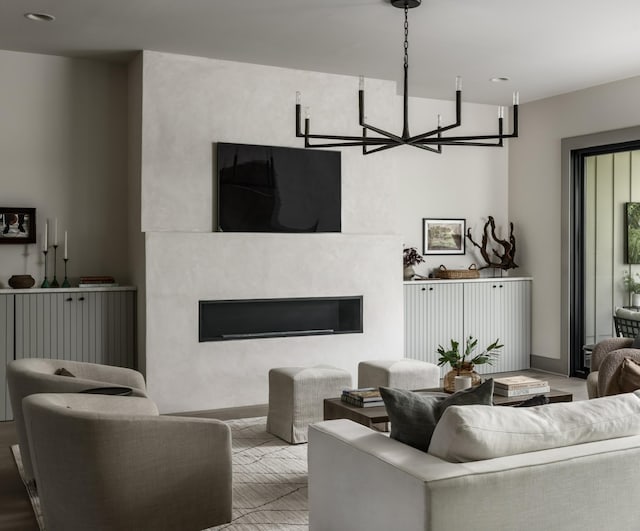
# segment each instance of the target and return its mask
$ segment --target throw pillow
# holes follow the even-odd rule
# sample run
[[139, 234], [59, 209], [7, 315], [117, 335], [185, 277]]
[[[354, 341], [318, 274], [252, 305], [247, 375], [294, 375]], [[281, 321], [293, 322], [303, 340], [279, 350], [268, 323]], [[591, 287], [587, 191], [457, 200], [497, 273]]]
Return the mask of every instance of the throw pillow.
[[640, 349], [640, 332], [635, 338], [632, 343], [630, 347], [631, 348]]
[[492, 406], [493, 380], [489, 379], [479, 386], [461, 391], [451, 395], [436, 392], [422, 393], [401, 389], [380, 387], [380, 391], [391, 425], [390, 437], [422, 451], [427, 451], [437, 423], [445, 409], [451, 405], [482, 404]]
[[390, 437], [415, 448], [426, 452], [439, 417], [437, 413], [437, 405], [448, 397], [443, 393], [419, 394], [408, 390], [380, 387], [380, 393], [384, 402], [391, 426]]
[[640, 389], [640, 364], [631, 358], [625, 358], [620, 367], [618, 381], [620, 392], [625, 393], [632, 392]]
[[493, 397], [494, 383], [492, 378], [489, 378], [478, 386], [459, 391], [450, 396], [439, 405], [438, 418], [439, 419], [448, 407], [454, 405], [493, 405]]
[[549, 403], [549, 398], [544, 395], [536, 395], [512, 407], [529, 407], [536, 406], [545, 405]]
[[70, 377], [75, 377], [75, 375], [63, 367], [62, 368], [58, 368], [54, 373], [56, 375], [60, 375]]

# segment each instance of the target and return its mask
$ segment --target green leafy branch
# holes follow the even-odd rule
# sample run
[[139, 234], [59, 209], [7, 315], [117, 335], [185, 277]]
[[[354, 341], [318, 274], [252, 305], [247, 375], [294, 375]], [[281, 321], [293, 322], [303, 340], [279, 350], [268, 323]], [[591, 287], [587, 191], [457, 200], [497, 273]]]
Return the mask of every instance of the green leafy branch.
[[446, 350], [439, 344], [437, 351], [440, 356], [438, 360], [438, 365], [442, 366], [449, 363], [453, 369], [458, 369], [467, 364], [477, 365], [486, 364], [492, 365], [494, 361], [500, 353], [498, 352], [504, 345], [500, 344], [498, 339], [492, 343], [482, 352], [473, 356], [473, 352], [477, 347], [478, 340], [469, 335], [466, 341], [464, 352], [461, 354], [459, 350], [459, 342], [452, 339], [450, 349]]

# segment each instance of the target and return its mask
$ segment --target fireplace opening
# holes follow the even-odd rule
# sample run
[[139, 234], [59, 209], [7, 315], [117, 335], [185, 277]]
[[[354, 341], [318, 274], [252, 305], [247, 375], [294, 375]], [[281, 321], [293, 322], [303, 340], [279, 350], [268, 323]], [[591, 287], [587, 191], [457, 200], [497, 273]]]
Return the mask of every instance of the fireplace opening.
[[199, 301], [199, 342], [278, 337], [331, 334], [363, 333], [363, 296], [343, 297], [230, 300]]

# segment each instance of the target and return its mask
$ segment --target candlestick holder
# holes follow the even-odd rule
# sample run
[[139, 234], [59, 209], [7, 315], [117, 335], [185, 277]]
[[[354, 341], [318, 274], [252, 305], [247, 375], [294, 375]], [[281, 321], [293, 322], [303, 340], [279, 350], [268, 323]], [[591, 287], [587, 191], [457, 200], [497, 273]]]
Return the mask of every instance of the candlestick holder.
[[50, 287], [52, 288], [56, 288], [60, 287], [56, 277], [57, 263], [57, 249], [58, 245], [54, 243], [53, 247], [54, 251], [54, 265], [53, 278]]
[[67, 266], [68, 258], [63, 258], [64, 264], [64, 278], [61, 287], [69, 287], [71, 286], [67, 276]]
[[41, 285], [41, 288], [49, 288], [51, 287], [48, 280], [47, 275], [47, 258], [48, 250], [44, 249], [46, 250], [43, 250], [44, 258], [44, 279]]

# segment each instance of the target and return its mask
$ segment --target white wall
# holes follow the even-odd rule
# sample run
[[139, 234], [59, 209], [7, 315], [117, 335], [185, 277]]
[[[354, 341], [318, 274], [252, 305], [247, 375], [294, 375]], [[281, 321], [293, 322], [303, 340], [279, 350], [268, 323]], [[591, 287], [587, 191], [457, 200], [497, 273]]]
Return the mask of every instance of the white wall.
[[562, 371], [568, 370], [568, 357], [562, 338], [561, 322], [568, 317], [562, 315], [562, 274], [566, 272], [562, 257], [562, 233], [563, 227], [561, 139], [634, 126], [640, 123], [640, 107], [635, 105], [640, 89], [640, 78], [633, 78], [526, 104], [521, 107], [521, 137], [510, 144], [509, 165], [509, 209], [511, 217], [521, 230], [519, 250], [522, 273], [533, 276], [533, 322], [532, 351], [534, 355], [562, 361]]
[[[402, 357], [402, 244], [421, 247], [422, 217], [466, 217], [472, 227], [481, 227], [490, 213], [500, 221], [507, 219], [507, 149], [451, 148], [440, 156], [404, 147], [365, 157], [356, 149], [343, 149], [343, 234], [324, 235], [264, 235], [211, 233], [214, 216], [214, 178], [213, 143], [220, 141], [302, 147], [302, 142], [294, 136], [295, 90], [303, 91], [303, 104], [311, 106], [312, 130], [338, 134], [357, 134], [357, 78], [144, 51], [142, 65], [142, 230], [146, 232], [147, 379], [150, 393], [164, 411], [198, 410], [267, 402], [267, 374], [269, 367], [327, 362], [348, 369], [354, 376], [358, 360]], [[363, 334], [205, 343], [197, 344], [197, 300], [204, 299], [348, 295], [364, 295], [365, 319]], [[402, 105], [394, 83], [367, 79], [367, 119], [382, 128], [400, 130]], [[453, 103], [411, 99], [412, 133], [433, 127], [439, 111], [446, 122], [453, 118]], [[464, 105], [468, 131], [483, 132], [482, 121], [495, 125], [496, 109], [481, 105]], [[470, 264], [473, 256], [430, 258], [428, 266]]]
[[[80, 275], [111, 274], [122, 283], [130, 283], [127, 244], [127, 143], [127, 80], [126, 67], [102, 62], [5, 51], [0, 51], [0, 70], [2, 74], [2, 107], [0, 123], [0, 160], [2, 164], [0, 175], [0, 206], [36, 207], [37, 245], [0, 245], [0, 286], [7, 287], [6, 282], [12, 274], [31, 274], [40, 284], [44, 275], [42, 248], [44, 220], [58, 218], [60, 244], [65, 230], [69, 231], [69, 275], [74, 283]], [[62, 248], [58, 249], [57, 279], [63, 280]], [[48, 261], [50, 281], [53, 273], [51, 251]]]

